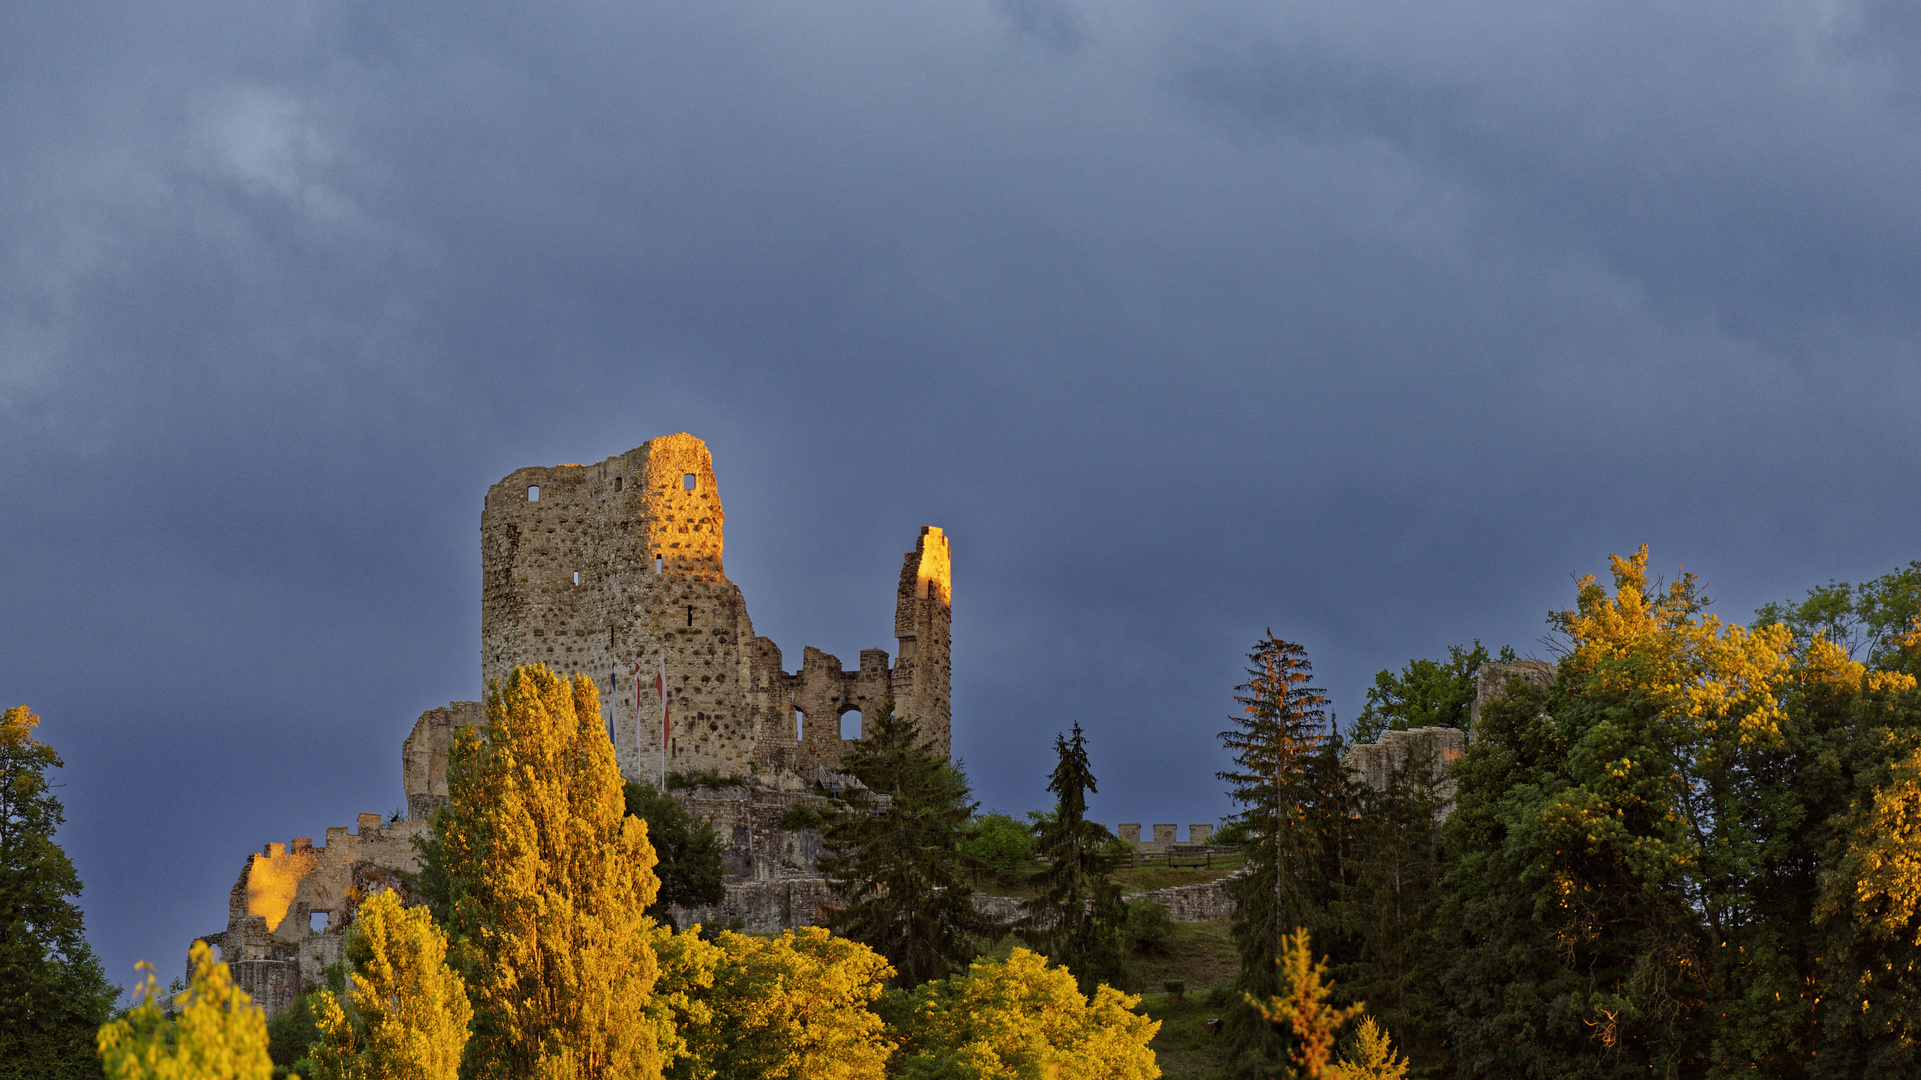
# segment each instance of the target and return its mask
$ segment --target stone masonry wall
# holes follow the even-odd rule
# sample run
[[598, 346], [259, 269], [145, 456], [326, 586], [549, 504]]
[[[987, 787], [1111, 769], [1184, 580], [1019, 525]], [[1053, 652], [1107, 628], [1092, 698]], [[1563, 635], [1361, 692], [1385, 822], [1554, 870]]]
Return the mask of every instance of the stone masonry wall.
[[[950, 746], [951, 556], [941, 529], [926, 527], [904, 559], [894, 627], [901, 659], [890, 666], [885, 650], [863, 650], [856, 670], [820, 650], [804, 649], [800, 671], [788, 674], [776, 643], [755, 635], [743, 596], [723, 573], [724, 514], [708, 449], [698, 438], [682, 434], [661, 437], [597, 464], [522, 468], [488, 489], [482, 512], [482, 683], [490, 686], [518, 664], [546, 663], [565, 674], [586, 673], [603, 688], [603, 720], [611, 727], [621, 770], [631, 779], [658, 778], [662, 771], [714, 770], [726, 775], [758, 775], [771, 786], [803, 787], [837, 766], [845, 745], [838, 728], [841, 714], [859, 709], [864, 720], [884, 704], [917, 718], [928, 741], [945, 754]], [[672, 732], [664, 757], [654, 678], [665, 670]]]

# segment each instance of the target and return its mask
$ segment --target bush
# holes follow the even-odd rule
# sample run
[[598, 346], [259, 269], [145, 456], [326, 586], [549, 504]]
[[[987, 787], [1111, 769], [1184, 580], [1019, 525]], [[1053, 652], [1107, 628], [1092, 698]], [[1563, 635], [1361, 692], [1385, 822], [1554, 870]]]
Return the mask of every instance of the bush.
[[1127, 905], [1127, 914], [1123, 929], [1123, 933], [1131, 948], [1138, 953], [1157, 953], [1162, 951], [1172, 931], [1172, 923], [1167, 905], [1154, 901], [1129, 901]]
[[974, 817], [968, 824], [966, 837], [962, 844], [962, 852], [997, 878], [1009, 878], [1021, 871], [1033, 857], [1036, 841], [1029, 827], [1002, 813], [992, 813]]

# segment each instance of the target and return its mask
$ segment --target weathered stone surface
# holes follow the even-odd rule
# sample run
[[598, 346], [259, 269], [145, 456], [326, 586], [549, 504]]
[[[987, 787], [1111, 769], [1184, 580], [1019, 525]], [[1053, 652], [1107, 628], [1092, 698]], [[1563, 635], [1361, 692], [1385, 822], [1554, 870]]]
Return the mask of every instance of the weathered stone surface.
[[[864, 720], [884, 704], [916, 719], [929, 743], [945, 754], [950, 746], [951, 551], [940, 528], [925, 527], [904, 562], [897, 594], [895, 629], [900, 658], [890, 666], [885, 650], [863, 650], [857, 670], [845, 671], [836, 657], [806, 648], [799, 672], [785, 673], [780, 648], [754, 633], [743, 596], [723, 570], [724, 515], [708, 450], [699, 438], [680, 434], [655, 438], [638, 448], [594, 465], [521, 468], [490, 488], [482, 512], [482, 671], [489, 686], [516, 665], [540, 662], [602, 681], [603, 705], [622, 772], [633, 779], [656, 778], [664, 771], [715, 770], [726, 775], [759, 775], [769, 786], [810, 786], [821, 770], [834, 771], [843, 752], [839, 717], [857, 709]], [[672, 729], [663, 757], [660, 711], [653, 680], [664, 670]]]
[[1132, 901], [1150, 901], [1165, 904], [1169, 910], [1169, 919], [1178, 922], [1195, 922], [1210, 921], [1231, 916], [1235, 909], [1235, 904], [1227, 891], [1225, 879], [1194, 885], [1171, 887], [1129, 895], [1125, 899]]
[[[291, 844], [271, 843], [249, 858], [230, 894], [228, 928], [200, 939], [217, 947], [232, 969], [236, 983], [271, 1015], [288, 1006], [338, 951], [338, 944], [359, 903], [381, 889], [401, 887], [400, 874], [416, 872], [419, 860], [411, 839], [426, 830], [420, 822], [383, 823], [379, 814], [360, 814], [357, 834], [344, 826], [327, 828], [325, 846], [315, 847], [309, 839], [297, 838]], [[327, 915], [326, 928], [317, 934], [311, 922], [313, 914]], [[333, 938], [334, 943], [318, 943], [320, 937]]]
[[432, 812], [448, 801], [447, 776], [448, 759], [455, 731], [461, 728], [485, 724], [485, 709], [478, 701], [455, 701], [446, 706], [428, 710], [422, 714], [403, 743], [402, 751], [403, 781], [409, 820], [424, 823]]
[[1506, 695], [1508, 684], [1517, 679], [1543, 686], [1551, 684], [1556, 676], [1556, 666], [1551, 661], [1525, 660], [1509, 663], [1484, 663], [1477, 671], [1476, 695], [1470, 710], [1469, 733], [1478, 724], [1483, 704]]
[[[1345, 756], [1345, 764], [1352, 774], [1377, 791], [1387, 789], [1390, 771], [1405, 767], [1410, 760], [1429, 759], [1438, 770], [1443, 770], [1464, 755], [1466, 746], [1466, 733], [1456, 728], [1429, 727], [1417, 729], [1384, 731], [1376, 743], [1351, 745]], [[1451, 778], [1444, 778], [1441, 783], [1447, 802], [1451, 804], [1455, 785]]]
[[713, 927], [735, 926], [749, 933], [770, 934], [806, 926], [825, 925], [832, 902], [827, 880], [819, 877], [797, 877], [770, 881], [737, 882], [727, 885], [727, 898], [718, 905], [693, 909], [675, 908], [669, 909], [677, 925], [684, 928], [697, 924]]

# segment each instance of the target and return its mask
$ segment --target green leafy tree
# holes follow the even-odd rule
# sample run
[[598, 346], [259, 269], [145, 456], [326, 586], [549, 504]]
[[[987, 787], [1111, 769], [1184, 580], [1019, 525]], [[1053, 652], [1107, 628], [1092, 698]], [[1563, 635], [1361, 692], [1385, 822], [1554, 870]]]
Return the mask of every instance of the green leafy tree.
[[1329, 728], [1324, 692], [1309, 685], [1313, 671], [1302, 646], [1275, 638], [1270, 631], [1249, 654], [1249, 682], [1237, 688], [1243, 714], [1234, 718], [1235, 727], [1220, 734], [1237, 767], [1217, 774], [1228, 784], [1228, 795], [1243, 808], [1231, 821], [1245, 838], [1246, 870], [1229, 884], [1237, 903], [1233, 928], [1242, 963], [1242, 988], [1260, 998], [1275, 992], [1275, 961], [1281, 954], [1287, 927], [1301, 925], [1320, 907], [1326, 821], [1337, 814], [1338, 791], [1327, 790], [1341, 779], [1337, 764], [1330, 776], [1328, 755], [1339, 747]]
[[1027, 825], [1004, 813], [977, 814], [968, 824], [962, 846], [963, 853], [980, 867], [986, 875], [999, 882], [1010, 882], [1032, 861], [1036, 848], [1034, 833]]
[[1114, 838], [1104, 826], [1086, 819], [1086, 793], [1097, 790], [1086, 751], [1086, 739], [1077, 721], [1070, 735], [1056, 735], [1057, 762], [1047, 788], [1058, 796], [1054, 811], [1037, 825], [1037, 851], [1047, 864], [1029, 876], [1028, 882], [1038, 894], [1023, 904], [1022, 932], [1029, 944], [1073, 972], [1083, 992], [1091, 996], [1099, 982], [1122, 982], [1128, 973], [1120, 934], [1127, 915], [1119, 886], [1110, 879], [1118, 859], [1108, 848]]
[[1836, 581], [1809, 590], [1801, 602], [1769, 603], [1756, 611], [1756, 626], [1778, 623], [1787, 626], [1799, 643], [1820, 635], [1842, 649], [1851, 660], [1859, 660], [1878, 670], [1897, 670], [1920, 675], [1910, 664], [1911, 651], [1904, 648], [1902, 640], [1916, 629], [1916, 619], [1921, 616], [1921, 561], [1913, 561], [1907, 566], [1858, 586]]
[[1614, 590], [1584, 578], [1574, 607], [1553, 620], [1571, 645], [1553, 687], [1513, 686], [1486, 710], [1458, 775], [1457, 809], [1447, 826], [1447, 846], [1458, 852], [1440, 922], [1450, 947], [1452, 1064], [1458, 1076], [1704, 1075], [1743, 1070], [1775, 1077], [1900, 1075], [1882, 1051], [1898, 1053], [1913, 1007], [1880, 994], [1893, 966], [1917, 961], [1862, 938], [1858, 924], [1821, 913], [1821, 881], [1848, 847], [1847, 812], [1890, 760], [1915, 744], [1917, 719], [1913, 676], [1858, 663], [1823, 632], [1797, 638], [1779, 621], [1743, 628], [1707, 616], [1691, 575], [1663, 585], [1648, 580], [1645, 550], [1613, 562]]
[[961, 849], [964, 827], [974, 811], [964, 776], [921, 741], [915, 722], [883, 706], [869, 723], [867, 732], [842, 761], [842, 769], [861, 784], [848, 790], [823, 825], [823, 853], [819, 864], [841, 906], [830, 918], [835, 930], [876, 950], [896, 970], [900, 983], [911, 987], [954, 970], [975, 954], [974, 938], [992, 933], [994, 925], [973, 908], [970, 880], [972, 867]]
[[647, 913], [671, 926], [668, 907], [697, 908], [724, 901], [722, 847], [711, 822], [688, 812], [681, 804], [649, 783], [628, 781], [624, 788], [626, 813], [647, 823], [649, 839], [660, 861], [655, 871], [660, 881], [659, 894]]
[[197, 940], [190, 949], [191, 981], [164, 1006], [151, 965], [143, 963], [144, 981], [136, 987], [136, 1003], [123, 1018], [112, 1020], [98, 1030], [98, 1051], [108, 1080], [272, 1080], [273, 1066], [268, 1053], [267, 1022], [248, 996], [234, 984], [227, 964], [217, 960], [211, 947]]
[[[1366, 705], [1355, 722], [1351, 735], [1355, 743], [1375, 743], [1383, 731], [1438, 727], [1467, 728], [1476, 691], [1478, 668], [1493, 659], [1477, 639], [1470, 648], [1450, 645], [1447, 660], [1412, 659], [1399, 674], [1386, 670], [1379, 672], [1366, 694]], [[1511, 662], [1516, 658], [1512, 649], [1503, 645], [1497, 658], [1499, 662]]]
[[449, 762], [449, 805], [438, 820], [451, 904], [451, 928], [475, 1014], [467, 1071], [476, 1078], [659, 1078], [663, 1042], [672, 1042], [652, 999], [659, 967], [653, 945], [666, 934], [643, 913], [656, 897], [655, 859], [644, 822], [626, 814], [621, 780], [602, 724], [594, 682], [583, 674], [570, 681], [543, 666], [517, 667], [488, 695], [486, 728], [459, 731]]
[[425, 908], [404, 909], [397, 894], [387, 890], [360, 905], [345, 948], [352, 992], [338, 995], [326, 990], [314, 995], [311, 1006], [321, 1038], [311, 1051], [308, 1080], [456, 1080], [473, 1014], [462, 977], [448, 965], [445, 936]]
[[82, 886], [68, 857], [55, 840], [55, 831], [63, 820], [61, 803], [48, 792], [47, 770], [62, 766], [55, 749], [32, 738], [40, 718], [21, 705], [0, 715], [0, 1078], [75, 1078], [101, 1075], [93, 1040], [117, 996], [85, 940], [82, 913], [74, 901]]
[[287, 1008], [268, 1018], [269, 1055], [273, 1065], [276, 1080], [295, 1074], [311, 1078], [311, 1071], [307, 1066], [298, 1064], [305, 1060], [311, 1047], [323, 1037], [312, 1010], [314, 999], [325, 989], [305, 991]]

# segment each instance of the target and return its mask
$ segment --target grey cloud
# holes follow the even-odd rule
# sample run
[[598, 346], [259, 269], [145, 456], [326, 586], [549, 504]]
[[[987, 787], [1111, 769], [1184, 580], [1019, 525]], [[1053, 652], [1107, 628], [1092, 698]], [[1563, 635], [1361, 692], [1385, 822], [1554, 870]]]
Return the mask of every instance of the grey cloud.
[[1226, 810], [1212, 776], [1242, 652], [1265, 627], [1306, 642], [1342, 717], [1355, 715], [1372, 672], [1473, 638], [1539, 652], [1542, 616], [1612, 552], [1651, 542], [1657, 564], [1702, 570], [1730, 616], [1830, 577], [1865, 578], [1916, 557], [1915, 355], [1912, 65], [1889, 7], [1842, 8], [1830, 24], [1745, 5], [944, 5], [354, 5], [316, 10], [212, 3], [131, 12], [80, 3], [0, 15], [0, 140], [0, 465], [10, 508], [0, 558], [0, 694], [33, 704], [67, 754], [71, 833], [95, 937], [116, 977], [212, 928], [244, 851], [393, 804], [398, 740], [422, 708], [477, 692], [477, 510], [484, 487], [521, 464], [596, 460], [660, 433], [690, 429], [713, 446], [729, 514], [728, 563], [763, 634], [848, 657], [887, 640], [892, 573], [921, 523], [956, 537], [956, 742], [986, 803], [1017, 812], [1040, 804], [1050, 734], [1079, 718], [1092, 734], [1103, 819], [1208, 821]]

